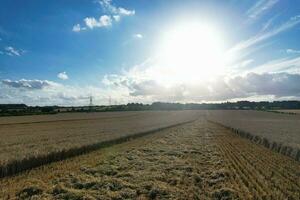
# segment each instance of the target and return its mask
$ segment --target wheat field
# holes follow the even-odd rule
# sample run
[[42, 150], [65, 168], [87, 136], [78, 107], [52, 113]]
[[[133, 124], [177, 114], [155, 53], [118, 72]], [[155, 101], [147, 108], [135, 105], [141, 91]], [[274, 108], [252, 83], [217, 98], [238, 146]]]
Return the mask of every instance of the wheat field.
[[156, 132], [152, 134], [73, 158], [36, 169], [11, 178], [5, 178], [0, 181], [0, 199], [87, 199], [91, 200], [100, 199], [300, 199], [300, 180], [299, 176], [300, 164], [292, 159], [264, 148], [238, 136], [228, 129], [209, 122], [202, 116], [199, 120], [189, 123]]
[[0, 177], [14, 174], [24, 170], [84, 153], [94, 150], [108, 144], [121, 141], [137, 134], [144, 133], [166, 127], [189, 121], [194, 120], [200, 116], [202, 112], [192, 111], [172, 111], [142, 112], [125, 112], [103, 113], [62, 114], [54, 115], [16, 117], [6, 117], [0, 118]]

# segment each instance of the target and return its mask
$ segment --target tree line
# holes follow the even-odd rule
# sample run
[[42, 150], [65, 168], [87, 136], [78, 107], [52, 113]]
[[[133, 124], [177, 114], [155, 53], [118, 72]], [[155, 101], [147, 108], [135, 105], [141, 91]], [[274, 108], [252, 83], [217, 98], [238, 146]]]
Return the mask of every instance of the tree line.
[[159, 102], [155, 102], [151, 104], [133, 103], [123, 104], [119, 105], [99, 106], [75, 106], [71, 107], [51, 106], [28, 106], [24, 104], [0, 104], [0, 116], [30, 115], [35, 114], [54, 114], [62, 112], [98, 112], [121, 111], [132, 111], [155, 110], [217, 110], [221, 109], [226, 110], [230, 110], [234, 109], [239, 110], [267, 110], [290, 109], [300, 109], [300, 101], [275, 101], [271, 102], [265, 101], [256, 102], [250, 101], [240, 101], [236, 102], [210, 103], [177, 103]]

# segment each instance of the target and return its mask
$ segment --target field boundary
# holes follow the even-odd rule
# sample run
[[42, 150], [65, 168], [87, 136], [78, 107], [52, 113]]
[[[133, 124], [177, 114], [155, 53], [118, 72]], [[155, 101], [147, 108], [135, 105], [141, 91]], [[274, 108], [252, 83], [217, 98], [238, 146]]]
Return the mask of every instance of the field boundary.
[[122, 143], [130, 140], [135, 139], [161, 131], [167, 129], [179, 126], [186, 124], [191, 123], [198, 119], [194, 119], [192, 120], [186, 121], [174, 124], [167, 126], [154, 129], [146, 131], [134, 133], [129, 135], [110, 140], [100, 142], [82, 146], [70, 148], [71, 149], [64, 149], [60, 151], [52, 152], [48, 154], [33, 156], [19, 160], [15, 160], [0, 166], [0, 178], [2, 178], [15, 175], [21, 172], [42, 166], [48, 164], [55, 162], [60, 161], [77, 156], [107, 147]]
[[206, 120], [209, 122], [223, 127], [230, 130], [231, 131], [239, 136], [243, 138], [245, 138], [255, 143], [263, 146], [276, 152], [292, 158], [296, 160], [296, 161], [300, 161], [300, 149], [285, 145], [282, 143], [274, 141], [270, 141], [270, 140], [264, 137], [259, 136], [246, 131], [229, 126], [222, 124], [222, 123], [210, 120]]

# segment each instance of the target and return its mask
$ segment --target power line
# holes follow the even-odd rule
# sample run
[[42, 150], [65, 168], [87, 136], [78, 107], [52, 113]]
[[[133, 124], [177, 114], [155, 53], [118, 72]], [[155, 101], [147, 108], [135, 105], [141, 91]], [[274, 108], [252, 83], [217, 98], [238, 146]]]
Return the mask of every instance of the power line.
[[89, 99], [90, 101], [89, 106], [93, 106], [93, 97], [91, 95]]

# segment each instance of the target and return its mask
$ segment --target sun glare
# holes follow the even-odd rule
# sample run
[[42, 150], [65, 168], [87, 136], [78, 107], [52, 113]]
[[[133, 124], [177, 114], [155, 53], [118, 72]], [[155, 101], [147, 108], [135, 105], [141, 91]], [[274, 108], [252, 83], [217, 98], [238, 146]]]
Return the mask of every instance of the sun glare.
[[160, 65], [165, 71], [169, 75], [167, 79], [172, 82], [198, 82], [204, 79], [212, 78], [217, 75], [223, 70], [224, 62], [223, 41], [218, 31], [211, 25], [198, 22], [191, 23], [184, 23], [180, 25], [177, 25], [164, 32], [158, 52], [158, 58]]

